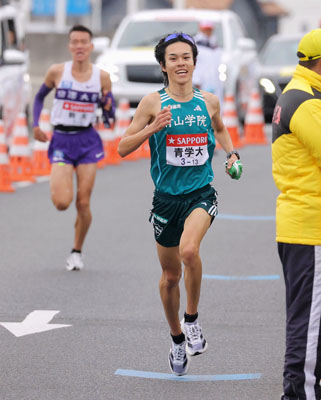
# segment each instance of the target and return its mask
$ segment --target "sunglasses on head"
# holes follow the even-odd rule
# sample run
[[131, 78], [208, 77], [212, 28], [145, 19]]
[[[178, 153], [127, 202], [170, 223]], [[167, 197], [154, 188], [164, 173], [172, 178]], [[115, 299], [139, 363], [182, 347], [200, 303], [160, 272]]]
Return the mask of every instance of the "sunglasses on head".
[[189, 35], [184, 33], [174, 33], [169, 35], [165, 38], [164, 43], [168, 42], [170, 40], [175, 39], [179, 37], [182, 37], [187, 40], [193, 44], [195, 44], [195, 42], [192, 36]]

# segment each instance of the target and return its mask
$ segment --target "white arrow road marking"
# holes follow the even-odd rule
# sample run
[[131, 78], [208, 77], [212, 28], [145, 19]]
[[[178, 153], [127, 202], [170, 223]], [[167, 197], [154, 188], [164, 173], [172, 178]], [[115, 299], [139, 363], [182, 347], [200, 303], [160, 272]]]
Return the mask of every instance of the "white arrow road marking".
[[49, 310], [36, 310], [27, 315], [27, 317], [21, 322], [0, 322], [0, 324], [8, 330], [17, 337], [19, 337], [31, 334], [38, 333], [60, 328], [73, 326], [72, 325], [58, 324], [48, 324], [59, 311]]

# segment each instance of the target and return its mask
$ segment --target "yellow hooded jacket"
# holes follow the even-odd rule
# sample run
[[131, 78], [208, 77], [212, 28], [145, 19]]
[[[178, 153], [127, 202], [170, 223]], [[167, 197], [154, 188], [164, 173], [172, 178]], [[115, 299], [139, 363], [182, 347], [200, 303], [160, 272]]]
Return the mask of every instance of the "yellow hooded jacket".
[[302, 66], [298, 65], [292, 79], [284, 90], [276, 105], [273, 118], [272, 158], [273, 162], [272, 171], [275, 183], [280, 192], [277, 200], [276, 213], [276, 241], [295, 244], [321, 245], [321, 75]]

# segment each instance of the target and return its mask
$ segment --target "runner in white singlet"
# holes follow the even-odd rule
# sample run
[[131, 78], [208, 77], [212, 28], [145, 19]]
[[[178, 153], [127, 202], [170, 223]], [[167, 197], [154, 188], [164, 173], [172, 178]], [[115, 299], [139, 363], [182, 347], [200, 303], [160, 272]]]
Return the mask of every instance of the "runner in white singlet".
[[75, 234], [73, 248], [67, 259], [66, 266], [67, 270], [81, 270], [84, 266], [81, 250], [92, 219], [90, 207], [90, 199], [95, 179], [97, 162], [104, 157], [104, 153], [101, 139], [92, 125], [96, 118], [96, 111], [98, 106], [102, 106], [104, 115], [113, 118], [114, 114], [114, 101], [111, 91], [111, 81], [108, 73], [99, 69], [91, 63], [90, 56], [93, 48], [91, 30], [81, 25], [76, 25], [69, 31], [69, 49], [73, 60], [62, 64], [55, 64], [50, 67], [45, 77], [45, 81], [35, 97], [33, 130], [35, 139], [44, 142], [49, 140], [46, 134], [39, 128], [39, 119], [45, 97], [52, 89], [56, 88], [51, 116], [51, 120], [54, 130], [48, 152], [49, 158], [52, 164], [50, 186], [52, 202], [58, 210], [67, 210], [73, 199], [73, 175], [75, 170], [77, 178], [76, 202], [77, 216], [75, 226]]

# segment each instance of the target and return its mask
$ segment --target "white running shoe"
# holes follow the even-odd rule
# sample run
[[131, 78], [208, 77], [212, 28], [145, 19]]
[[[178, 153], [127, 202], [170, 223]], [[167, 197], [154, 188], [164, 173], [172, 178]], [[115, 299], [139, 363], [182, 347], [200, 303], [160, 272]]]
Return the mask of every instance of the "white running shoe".
[[207, 350], [208, 346], [207, 342], [203, 336], [201, 327], [197, 320], [192, 323], [186, 323], [183, 317], [181, 323], [181, 327], [182, 331], [185, 335], [186, 343], [186, 350], [187, 354], [191, 356], [195, 356], [203, 353]]
[[71, 252], [66, 261], [66, 269], [69, 271], [74, 271], [72, 270], [78, 271], [84, 268], [84, 266], [83, 257], [81, 253], [73, 252]]
[[172, 340], [172, 343], [169, 354], [168, 358], [169, 362], [169, 365], [172, 373], [179, 376], [187, 374], [189, 367], [190, 363], [190, 359], [186, 353], [186, 345], [185, 341], [180, 344], [175, 344]]

